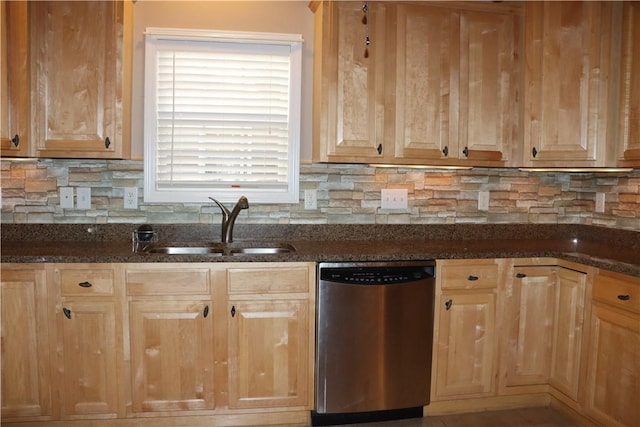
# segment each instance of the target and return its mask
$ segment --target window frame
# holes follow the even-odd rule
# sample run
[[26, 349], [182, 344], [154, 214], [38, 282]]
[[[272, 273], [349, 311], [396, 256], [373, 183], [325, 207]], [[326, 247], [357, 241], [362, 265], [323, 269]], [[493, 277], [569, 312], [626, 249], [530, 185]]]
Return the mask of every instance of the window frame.
[[[144, 133], [144, 203], [209, 203], [209, 197], [213, 197], [222, 202], [235, 202], [241, 196], [246, 196], [252, 203], [265, 204], [299, 203], [299, 188], [302, 73], [302, 36], [298, 34], [266, 33], [160, 28], [149, 27], [145, 32]], [[157, 184], [157, 123], [158, 111], [156, 103], [157, 89], [157, 55], [158, 49], [176, 42], [190, 42], [222, 42], [257, 45], [264, 44], [286, 46], [290, 48], [290, 64], [289, 97], [287, 182], [286, 189], [265, 189], [244, 184], [239, 187], [215, 186], [213, 182], [210, 191], [200, 188], [159, 188]]]

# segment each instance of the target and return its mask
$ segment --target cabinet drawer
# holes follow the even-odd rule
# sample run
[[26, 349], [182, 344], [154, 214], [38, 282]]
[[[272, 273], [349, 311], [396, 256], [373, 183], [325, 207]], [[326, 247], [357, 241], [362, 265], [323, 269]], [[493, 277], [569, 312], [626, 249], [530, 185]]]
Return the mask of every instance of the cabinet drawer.
[[441, 269], [442, 289], [465, 289], [488, 288], [496, 288], [499, 280], [499, 266], [492, 260], [448, 260], [442, 264]]
[[185, 269], [185, 270], [161, 268], [155, 269], [131, 269], [126, 271], [126, 277], [127, 295], [183, 295], [210, 294], [209, 269]]
[[232, 268], [227, 271], [228, 283], [228, 294], [278, 293], [285, 293], [308, 292], [309, 288], [309, 270], [305, 267], [285, 267], [281, 268]]
[[62, 296], [95, 295], [93, 296], [110, 296], [114, 294], [114, 270], [109, 268], [71, 269], [61, 268], [63, 269], [55, 269], [60, 285]]
[[640, 278], [607, 271], [599, 271], [595, 278], [593, 290], [593, 299], [617, 307], [637, 313], [640, 313]]

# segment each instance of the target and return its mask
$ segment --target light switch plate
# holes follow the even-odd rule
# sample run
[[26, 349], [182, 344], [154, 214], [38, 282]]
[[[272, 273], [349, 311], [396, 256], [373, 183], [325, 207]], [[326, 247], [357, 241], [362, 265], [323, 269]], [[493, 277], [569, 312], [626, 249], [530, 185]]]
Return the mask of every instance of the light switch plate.
[[91, 187], [78, 187], [76, 192], [77, 200], [77, 208], [87, 210], [91, 209]]
[[595, 198], [595, 212], [600, 213], [604, 213], [605, 211], [605, 193], [599, 192], [597, 192]]
[[489, 191], [480, 191], [478, 197], [478, 210], [481, 211], [488, 211], [489, 209]]
[[138, 191], [137, 187], [124, 187], [124, 209], [138, 209]]
[[60, 187], [59, 191], [60, 193], [59, 198], [60, 196], [60, 207], [63, 208], [74, 209], [74, 196], [73, 187]]
[[407, 189], [381, 189], [381, 209], [408, 209], [408, 193]]

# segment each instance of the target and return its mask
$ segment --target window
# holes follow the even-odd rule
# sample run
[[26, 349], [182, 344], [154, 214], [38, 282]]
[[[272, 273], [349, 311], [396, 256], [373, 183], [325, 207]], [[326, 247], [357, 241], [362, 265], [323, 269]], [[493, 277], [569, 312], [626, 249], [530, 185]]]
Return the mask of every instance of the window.
[[235, 202], [243, 194], [253, 203], [298, 203], [301, 71], [301, 35], [224, 32], [148, 28], [145, 37], [144, 167], [145, 171], [144, 202], [166, 202], [205, 203], [210, 196], [224, 202]]

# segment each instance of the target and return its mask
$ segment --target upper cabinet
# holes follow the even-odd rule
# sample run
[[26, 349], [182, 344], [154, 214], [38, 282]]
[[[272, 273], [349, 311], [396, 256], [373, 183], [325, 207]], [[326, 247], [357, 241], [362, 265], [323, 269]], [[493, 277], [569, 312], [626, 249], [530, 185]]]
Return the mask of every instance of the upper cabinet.
[[130, 156], [130, 88], [132, 5], [129, 1], [10, 2], [3, 2], [2, 51], [2, 156], [15, 156], [85, 158], [126, 158]]
[[618, 141], [619, 145], [619, 160], [623, 166], [640, 166], [640, 3], [630, 1], [623, 4], [623, 18], [621, 48], [621, 64]]
[[0, 5], [0, 37], [1, 41], [0, 54], [0, 153], [3, 157], [8, 156], [28, 156], [29, 124], [29, 88], [28, 33], [27, 24], [28, 18], [26, 1], [9, 1], [1, 0]]
[[613, 3], [609, 2], [525, 2], [525, 52], [526, 60], [524, 101], [524, 144], [523, 163], [527, 166], [566, 167], [590, 167], [615, 165], [615, 143], [606, 143], [611, 137], [610, 131], [613, 127], [609, 121], [610, 111], [610, 77], [612, 53], [612, 21]]
[[518, 56], [520, 18], [518, 10], [496, 5], [469, 10], [460, 9], [443, 4], [436, 5], [371, 2], [365, 12], [361, 2], [313, 2], [316, 28], [314, 54], [314, 161], [330, 162], [504, 166], [510, 158], [513, 142], [518, 140], [519, 107], [518, 102], [519, 73]]

